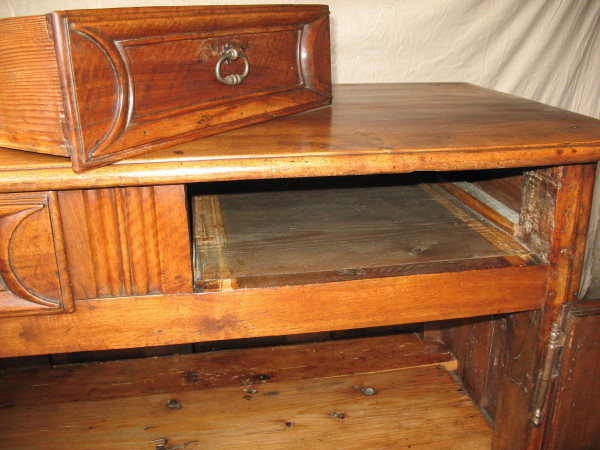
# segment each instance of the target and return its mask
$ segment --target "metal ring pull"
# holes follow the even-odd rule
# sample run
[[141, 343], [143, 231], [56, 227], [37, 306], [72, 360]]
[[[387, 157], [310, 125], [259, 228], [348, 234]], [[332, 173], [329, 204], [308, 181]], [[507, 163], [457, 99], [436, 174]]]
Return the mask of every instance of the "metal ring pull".
[[[226, 44], [221, 52], [221, 56], [216, 65], [215, 69], [215, 73], [217, 80], [226, 85], [238, 85], [245, 80], [249, 72], [249, 62], [247, 57], [243, 54], [241, 50], [237, 50], [230, 44]], [[243, 59], [245, 64], [245, 68], [243, 74], [233, 74], [229, 75], [224, 78], [221, 76], [220, 71], [222, 63], [225, 62], [229, 64], [240, 57]]]

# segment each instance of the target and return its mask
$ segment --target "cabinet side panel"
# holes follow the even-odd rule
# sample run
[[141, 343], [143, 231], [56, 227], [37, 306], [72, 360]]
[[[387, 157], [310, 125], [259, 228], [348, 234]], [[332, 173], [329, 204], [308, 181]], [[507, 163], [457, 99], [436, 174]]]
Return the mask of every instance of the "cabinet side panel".
[[159, 187], [139, 187], [59, 192], [61, 212], [65, 226], [65, 240], [75, 299], [193, 292], [192, 280], [189, 231], [184, 186], [163, 186]]
[[506, 206], [517, 212], [520, 212], [521, 204], [522, 181], [524, 177], [520, 174], [498, 178], [493, 178], [486, 180], [475, 181], [474, 184], [488, 194]]
[[0, 42], [0, 146], [53, 154], [67, 156], [61, 121], [64, 112], [54, 44], [50, 38], [44, 15], [0, 20], [0, 34], [3, 38]]
[[475, 402], [489, 417], [492, 422], [495, 418], [498, 384], [504, 369], [506, 317], [502, 316], [488, 316], [479, 318], [461, 319], [442, 322], [440, 336], [442, 341], [447, 345], [458, 360], [457, 374], [460, 378], [464, 387]]

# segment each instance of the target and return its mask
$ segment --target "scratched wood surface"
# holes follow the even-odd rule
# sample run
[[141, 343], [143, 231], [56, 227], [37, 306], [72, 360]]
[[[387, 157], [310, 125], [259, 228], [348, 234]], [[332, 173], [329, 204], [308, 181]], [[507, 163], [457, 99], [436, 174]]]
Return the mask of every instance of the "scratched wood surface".
[[523, 188], [523, 202], [517, 234], [540, 254], [547, 252], [550, 265], [543, 310], [536, 313], [513, 314], [508, 317], [506, 344], [507, 352], [506, 377], [500, 381], [496, 422], [497, 426], [494, 435], [494, 444], [501, 448], [515, 448], [520, 447], [537, 448], [541, 446], [547, 426], [545, 419], [539, 427], [533, 425], [530, 419], [532, 389], [537, 371], [541, 368], [552, 323], [557, 319], [562, 303], [576, 301], [581, 273], [595, 171], [595, 165], [579, 165], [549, 168], [525, 173]]
[[527, 100], [462, 83], [433, 84], [345, 85], [335, 88], [333, 106], [229, 132], [165, 149], [83, 174], [74, 174], [69, 161], [64, 158], [0, 149], [2, 164], [0, 191], [11, 192], [16, 191], [182, 183], [222, 180], [392, 173], [431, 170], [441, 171], [508, 168], [589, 162], [600, 159], [600, 121]]
[[600, 396], [600, 384], [596, 382], [596, 377], [589, 374], [597, 374], [600, 366], [600, 302], [597, 298], [575, 302], [568, 306], [564, 328], [565, 340], [557, 376], [554, 381], [553, 394], [547, 408], [548, 424], [548, 431], [543, 443], [544, 448], [568, 449], [573, 448], [596, 448], [600, 439], [600, 415], [598, 415], [598, 400]]
[[488, 417], [492, 424], [495, 419], [499, 380], [503, 379], [506, 355], [505, 340], [507, 321], [505, 316], [487, 316], [440, 322], [440, 339], [452, 352], [457, 359], [457, 375], [461, 380], [464, 387], [472, 399]]
[[456, 370], [456, 361], [443, 344], [432, 342], [422, 342], [412, 332], [398, 334], [288, 345], [265, 345], [253, 348], [243, 348], [166, 356], [152, 357], [87, 364], [56, 365], [50, 368], [29, 368], [0, 371], [2, 386], [0, 393], [0, 405], [30, 406], [91, 400], [140, 396], [187, 390], [200, 390], [241, 385], [244, 380], [252, 382], [304, 380], [331, 376], [333, 366], [337, 376], [413, 367], [443, 365], [449, 370]]
[[[155, 439], [166, 439], [170, 446], [182, 445], [186, 448], [455, 448], [488, 449], [491, 443], [491, 429], [440, 362], [448, 361], [448, 353], [440, 346], [418, 342], [414, 335], [284, 347], [284, 352], [277, 349], [258, 349], [155, 359], [57, 369], [65, 376], [65, 383], [46, 389], [46, 398], [42, 401], [25, 392], [33, 380], [44, 380], [44, 372], [54, 381], [53, 369], [44, 369], [34, 374], [12, 371], [12, 377], [22, 375], [16, 392], [10, 392], [14, 405], [0, 409], [0, 428], [4, 445], [13, 448], [82, 448], [156, 448]], [[153, 391], [148, 381], [150, 372], [160, 371], [160, 388]], [[230, 359], [232, 366], [213, 365], [217, 360]], [[70, 382], [81, 395], [69, 393]], [[176, 400], [175, 408], [166, 407], [169, 400]], [[208, 367], [202, 364], [202, 358], [209, 363]], [[347, 373], [351, 365], [355, 374]]]
[[[299, 183], [293, 191], [274, 183], [239, 186], [241, 192], [194, 197], [196, 261], [196, 283], [203, 290], [294, 284], [313, 278], [323, 281], [335, 281], [347, 278], [398, 276], [413, 269], [417, 273], [426, 273], [438, 270], [464, 270], [470, 266], [481, 268], [510, 263], [523, 266], [531, 255], [527, 250], [495, 228], [474, 211], [463, 207], [442, 191], [422, 185], [408, 183], [403, 177], [387, 179], [389, 185], [377, 185], [377, 179], [361, 181], [374, 184], [364, 187], [348, 187], [343, 180]], [[251, 187], [262, 189], [257, 192], [244, 192]], [[396, 186], [392, 181], [405, 183]]]

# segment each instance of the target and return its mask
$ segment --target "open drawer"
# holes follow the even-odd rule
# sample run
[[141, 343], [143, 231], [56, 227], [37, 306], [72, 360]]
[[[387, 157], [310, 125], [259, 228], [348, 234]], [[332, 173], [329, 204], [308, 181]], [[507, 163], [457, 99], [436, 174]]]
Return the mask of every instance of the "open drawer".
[[[277, 291], [277, 303], [289, 302], [286, 314], [310, 317], [310, 321], [339, 321], [351, 327], [357, 311], [366, 311], [361, 326], [411, 322], [534, 309], [541, 307], [545, 287], [546, 267], [543, 259], [530, 251], [513, 236], [519, 220], [518, 204], [502, 204], [472, 182], [441, 183], [436, 175], [422, 174], [378, 177], [338, 177], [196, 185], [189, 189], [193, 222], [193, 258], [195, 291], [205, 293], [239, 292], [245, 299], [258, 289], [268, 296]], [[464, 189], [467, 184], [472, 190], [470, 194]]]

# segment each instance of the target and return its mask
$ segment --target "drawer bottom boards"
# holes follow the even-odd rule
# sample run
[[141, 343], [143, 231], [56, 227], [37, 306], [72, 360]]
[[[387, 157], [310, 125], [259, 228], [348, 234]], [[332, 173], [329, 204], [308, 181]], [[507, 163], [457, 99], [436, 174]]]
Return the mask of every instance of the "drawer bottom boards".
[[506, 233], [500, 230], [482, 216], [458, 201], [435, 184], [418, 183], [419, 179], [411, 178], [399, 185], [396, 177], [362, 179], [363, 186], [356, 187], [356, 180], [305, 180], [295, 184], [275, 182], [243, 183], [230, 187], [231, 192], [209, 195], [192, 195], [192, 212], [194, 219], [194, 264], [196, 289], [202, 292], [208, 291], [317, 283], [494, 268], [532, 265], [535, 260], [535, 256]]

